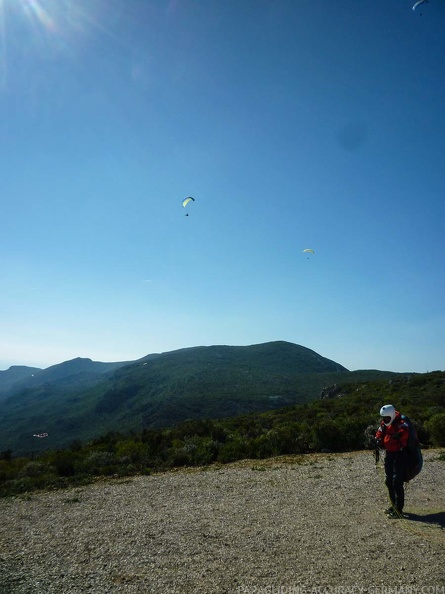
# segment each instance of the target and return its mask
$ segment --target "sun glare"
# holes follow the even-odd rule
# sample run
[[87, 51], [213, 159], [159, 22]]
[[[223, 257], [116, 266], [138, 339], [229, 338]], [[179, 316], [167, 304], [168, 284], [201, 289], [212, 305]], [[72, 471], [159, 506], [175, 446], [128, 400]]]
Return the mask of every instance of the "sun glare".
[[37, 52], [39, 47], [47, 46], [50, 38], [56, 39], [57, 27], [55, 15], [50, 9], [51, 4], [42, 0], [0, 0], [0, 88], [6, 91], [11, 84], [11, 75], [15, 70], [20, 69], [19, 65], [22, 57], [30, 46]]
[[71, 58], [87, 39], [97, 33], [104, 34], [103, 16], [109, 12], [114, 3], [109, 0], [0, 0], [0, 88], [4, 89], [8, 87], [10, 75], [26, 59], [26, 55], [62, 55], [68, 53]]
[[42, 25], [48, 31], [55, 31], [55, 23], [47, 11], [38, 0], [22, 0], [23, 8], [31, 13], [30, 18], [34, 16], [41, 26]]
[[[5, 24], [8, 14], [14, 12], [14, 17], [20, 13], [28, 23], [28, 25], [33, 25], [36, 23], [48, 31], [55, 31], [55, 21], [50, 11], [50, 8], [45, 5], [50, 4], [41, 0], [0, 0], [0, 9], [2, 17], [3, 25]], [[5, 34], [5, 27], [3, 27], [2, 34]]]

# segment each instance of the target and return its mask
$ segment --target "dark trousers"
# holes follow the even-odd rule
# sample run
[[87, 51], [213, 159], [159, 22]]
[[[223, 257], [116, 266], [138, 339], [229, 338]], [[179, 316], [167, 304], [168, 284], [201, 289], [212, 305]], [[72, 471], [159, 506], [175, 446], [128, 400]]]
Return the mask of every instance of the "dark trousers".
[[386, 452], [385, 459], [385, 469], [386, 479], [385, 483], [388, 489], [389, 497], [393, 506], [394, 506], [401, 512], [404, 506], [404, 483], [407, 461], [406, 449], [401, 451], [393, 452]]

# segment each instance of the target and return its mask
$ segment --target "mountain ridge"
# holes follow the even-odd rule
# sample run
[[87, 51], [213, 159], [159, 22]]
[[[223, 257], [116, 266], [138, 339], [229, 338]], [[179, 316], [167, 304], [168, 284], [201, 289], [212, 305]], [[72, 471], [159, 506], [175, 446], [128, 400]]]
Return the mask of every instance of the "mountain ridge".
[[100, 362], [96, 362], [89, 358], [76, 357], [76, 358], [56, 364], [44, 369], [24, 366], [13, 366], [5, 371], [0, 371], [0, 400], [12, 395], [17, 391], [40, 386], [48, 382], [66, 381], [70, 378], [74, 378], [84, 376], [88, 376], [89, 378], [98, 377], [110, 371], [131, 363], [129, 362], [118, 362], [114, 363]]
[[[320, 355], [311, 349], [285, 341], [271, 341], [269, 342], [243, 346], [221, 345], [200, 346], [188, 347], [160, 353], [153, 353], [132, 361], [112, 362], [94, 361], [90, 358], [78, 357], [44, 368], [30, 367], [22, 365], [15, 365], [4, 371], [0, 371], [0, 400], [20, 390], [37, 387], [48, 382], [53, 382], [68, 379], [87, 374], [89, 379], [129, 365], [133, 365], [160, 357], [166, 356], [171, 357], [179, 356], [183, 358], [190, 354], [195, 357], [199, 353], [208, 353], [217, 351], [216, 356], [222, 358], [222, 350], [227, 354], [231, 352], [233, 356], [227, 358], [233, 360], [236, 356], [241, 357], [245, 349], [263, 351], [269, 345], [274, 345], [278, 348], [284, 345], [292, 345], [298, 349], [311, 354], [316, 363], [329, 362], [333, 365], [330, 371], [348, 371], [345, 367]], [[281, 349], [282, 353], [288, 354], [285, 350]], [[263, 360], [263, 364], [267, 364], [267, 361]]]
[[[141, 429], [170, 426], [187, 419], [217, 418], [264, 411], [307, 402], [317, 398], [324, 387], [341, 382], [350, 382], [377, 377], [393, 377], [400, 374], [375, 370], [354, 372], [308, 348], [284, 341], [273, 341], [243, 347], [222, 345], [192, 347], [148, 355], [135, 361], [109, 364], [78, 358], [53, 366], [35, 374], [0, 399], [0, 450], [28, 451], [41, 448], [65, 446], [74, 440], [88, 440], [110, 431], [136, 431]], [[33, 434], [48, 433], [50, 437], [37, 443]]]

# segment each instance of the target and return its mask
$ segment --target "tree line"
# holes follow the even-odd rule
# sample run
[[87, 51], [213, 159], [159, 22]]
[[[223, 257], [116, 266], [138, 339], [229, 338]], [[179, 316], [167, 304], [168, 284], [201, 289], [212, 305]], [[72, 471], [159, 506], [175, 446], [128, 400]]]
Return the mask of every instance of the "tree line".
[[147, 474], [175, 467], [204, 466], [216, 463], [223, 464], [243, 459], [258, 459], [278, 456], [326, 451], [337, 452], [374, 448], [373, 436], [378, 426], [380, 407], [386, 403], [393, 403], [398, 410], [410, 417], [417, 429], [420, 441], [425, 446], [445, 447], [445, 372], [434, 372], [395, 379], [339, 386], [324, 392], [335, 396], [264, 413], [255, 413], [232, 418], [188, 420], [174, 426], [125, 434], [111, 432], [87, 443], [73, 442], [65, 449], [49, 450], [34, 456], [16, 458], [10, 450], [0, 453], [0, 496], [23, 493], [38, 489], [60, 488], [67, 485], [88, 483], [98, 476], [130, 476], [136, 474]]

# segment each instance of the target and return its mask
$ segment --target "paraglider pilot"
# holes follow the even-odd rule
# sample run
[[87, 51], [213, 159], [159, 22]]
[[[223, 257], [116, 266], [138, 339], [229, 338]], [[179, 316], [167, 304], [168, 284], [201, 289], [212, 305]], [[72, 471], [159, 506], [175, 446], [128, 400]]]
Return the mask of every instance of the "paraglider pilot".
[[385, 483], [388, 490], [391, 506], [384, 512], [389, 516], [395, 518], [401, 518], [404, 505], [404, 483], [407, 464], [407, 452], [406, 448], [409, 435], [409, 428], [407, 423], [402, 419], [401, 414], [397, 411], [393, 405], [389, 404], [381, 407], [380, 414], [382, 420], [376, 434], [377, 445], [385, 450], [385, 470], [386, 478]]

